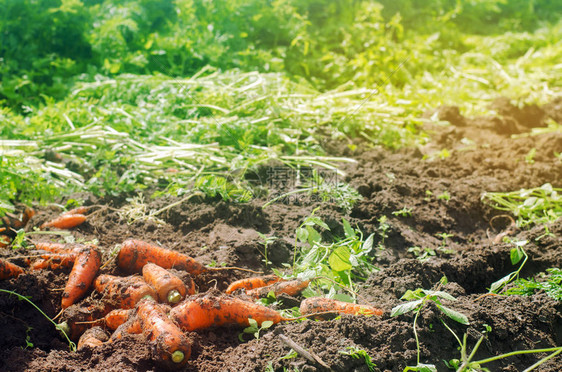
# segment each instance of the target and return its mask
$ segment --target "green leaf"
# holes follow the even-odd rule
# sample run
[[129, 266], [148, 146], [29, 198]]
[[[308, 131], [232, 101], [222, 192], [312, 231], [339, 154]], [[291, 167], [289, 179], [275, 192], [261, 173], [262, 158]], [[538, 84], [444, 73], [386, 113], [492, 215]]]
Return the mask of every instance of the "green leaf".
[[371, 251], [372, 247], [373, 247], [374, 235], [375, 234], [370, 234], [364, 242], [362, 246], [362, 250], [365, 252], [367, 252]]
[[261, 327], [261, 328], [265, 329], [269, 328], [274, 324], [273, 321], [270, 321], [269, 320], [262, 322]]
[[308, 233], [307, 229], [299, 227], [296, 231], [296, 235], [298, 240], [303, 243], [307, 241], [308, 237]]
[[333, 270], [338, 272], [348, 270], [352, 268], [350, 261], [350, 257], [351, 253], [348, 247], [342, 246], [334, 250], [329, 257], [328, 261], [330, 266]]
[[437, 306], [442, 310], [445, 315], [459, 323], [466, 325], [469, 325], [469, 321], [467, 317], [463, 314], [447, 307], [440, 305]]
[[431, 364], [421, 364], [421, 363], [414, 367], [410, 366], [407, 366], [404, 370], [404, 372], [410, 371], [425, 372], [437, 372], [437, 369], [435, 365]]
[[407, 300], [411, 301], [412, 300], [416, 300], [421, 298], [424, 297], [424, 290], [419, 288], [414, 291], [410, 290], [407, 290], [401, 298], [403, 300]]
[[446, 292], [442, 291], [424, 290], [424, 292], [428, 295], [436, 296], [442, 298], [453, 301], [456, 301], [456, 298]]
[[516, 247], [511, 249], [510, 253], [510, 257], [512, 265], [514, 265], [518, 263], [524, 256], [524, 254], [521, 247], [520, 246], [516, 246]]
[[308, 226], [312, 225], [307, 222], [310, 222], [327, 230], [331, 230], [330, 229], [327, 224], [322, 221], [319, 217], [309, 217], [306, 224]]
[[346, 237], [351, 238], [355, 238], [356, 236], [356, 234], [354, 230], [351, 226], [349, 222], [344, 218], [342, 218], [343, 225]]
[[321, 235], [311, 226], [306, 226], [307, 232], [307, 242], [311, 245], [313, 245], [315, 243], [320, 243], [321, 241]]
[[423, 300], [419, 299], [421, 300], [412, 301], [398, 305], [391, 310], [391, 317], [393, 317], [401, 315], [412, 311], [416, 309], [422, 304]]
[[513, 273], [510, 273], [497, 281], [491, 284], [490, 291], [491, 293], [495, 293], [504, 286], [511, 280], [512, 276]]

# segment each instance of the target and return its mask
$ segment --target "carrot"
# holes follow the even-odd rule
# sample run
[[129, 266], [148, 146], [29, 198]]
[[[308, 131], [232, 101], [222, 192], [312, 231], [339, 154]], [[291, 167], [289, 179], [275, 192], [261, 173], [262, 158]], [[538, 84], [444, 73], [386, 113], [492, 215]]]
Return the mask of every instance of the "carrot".
[[63, 309], [64, 309], [76, 302], [79, 299], [85, 295], [98, 271], [101, 264], [101, 255], [95, 246], [90, 246], [81, 250], [76, 259], [71, 272], [63, 294], [61, 304]]
[[24, 272], [23, 268], [22, 268], [3, 259], [0, 259], [0, 280], [15, 278]]
[[33, 270], [44, 270], [42, 269], [57, 270], [63, 268], [71, 268], [76, 260], [77, 253], [71, 253], [67, 254], [60, 254], [42, 255], [41, 258], [33, 262], [30, 267]]
[[364, 315], [372, 315], [383, 316], [383, 310], [367, 305], [362, 305], [345, 302], [322, 297], [311, 297], [302, 301], [300, 307], [300, 311], [302, 315], [308, 315], [320, 312], [333, 312], [341, 314]]
[[167, 302], [173, 304], [180, 302], [186, 295], [187, 289], [184, 283], [176, 276], [159, 266], [152, 263], [147, 263], [142, 270], [144, 280], [155, 288], [159, 299], [162, 302]]
[[114, 331], [120, 326], [126, 322], [133, 311], [132, 309], [115, 309], [108, 313], [104, 318], [104, 322], [107, 328]]
[[167, 315], [168, 307], [150, 300], [143, 300], [137, 305], [136, 314], [143, 334], [153, 345], [153, 358], [170, 368], [175, 368], [186, 364], [191, 354], [191, 342], [171, 319]]
[[[77, 321], [76, 314], [70, 323], [72, 327], [69, 330], [72, 336], [82, 332], [92, 326], [104, 326], [108, 329], [114, 331], [128, 320], [131, 313], [133, 313], [133, 309], [115, 309], [108, 312], [107, 311], [108, 307], [104, 306], [100, 307], [95, 307], [85, 318], [82, 314], [83, 320]], [[107, 312], [104, 317], [93, 319], [96, 315], [102, 315]], [[69, 325], [68, 320], [65, 324]]]
[[111, 308], [104, 304], [97, 303], [89, 306], [73, 305], [66, 309], [63, 316], [65, 320], [58, 324], [57, 328], [62, 329], [71, 339], [76, 341], [85, 331], [93, 326], [99, 325], [103, 325], [105, 320], [103, 317], [111, 311]]
[[80, 206], [80, 207], [75, 208], [62, 213], [61, 216], [67, 215], [78, 214], [86, 215], [89, 211], [91, 207], [84, 206]]
[[94, 281], [94, 286], [95, 290], [103, 294], [104, 299], [114, 308], [129, 309], [134, 308], [137, 303], [143, 298], [148, 296], [156, 300], [157, 296], [153, 288], [140, 277], [136, 276], [124, 277], [120, 277], [104, 274], [97, 277]]
[[78, 254], [85, 246], [78, 244], [68, 244], [49, 242], [35, 242], [34, 245], [36, 249], [50, 252], [50, 254], [41, 255], [41, 259], [37, 260], [31, 264], [31, 270], [41, 270], [46, 269], [55, 270], [63, 268], [71, 268]]
[[249, 290], [266, 286], [276, 283], [284, 280], [276, 275], [266, 275], [266, 276], [247, 278], [238, 280], [232, 283], [228, 287], [225, 292], [229, 294], [239, 289], [244, 289]]
[[47, 251], [52, 253], [63, 254], [67, 254], [84, 247], [83, 245], [75, 244], [67, 244], [51, 242], [34, 242], [35, 249]]
[[163, 268], [167, 269], [174, 268], [186, 271], [192, 275], [199, 275], [208, 269], [192, 258], [184, 254], [157, 246], [140, 240], [128, 239], [123, 244], [117, 258], [118, 267], [127, 272], [140, 272], [143, 267], [149, 262], [154, 263]]
[[78, 342], [77, 346], [77, 350], [80, 350], [86, 347], [94, 348], [103, 345], [103, 343], [109, 339], [107, 333], [100, 327], [94, 327], [87, 330], [83, 333]]
[[43, 224], [40, 228], [47, 228], [70, 229], [80, 225], [88, 218], [84, 214], [63, 214], [58, 217]]
[[294, 296], [298, 294], [306, 288], [310, 282], [309, 280], [305, 280], [295, 279], [297, 280], [279, 282], [263, 287], [258, 288], [246, 291], [246, 294], [256, 299], [260, 298], [267, 297], [270, 292], [273, 292], [276, 297], [280, 294], [286, 294], [292, 296]]
[[278, 312], [267, 307], [227, 295], [215, 296], [209, 294], [195, 298], [188, 298], [179, 304], [170, 311], [170, 318], [179, 324], [181, 329], [185, 331], [193, 331], [216, 326], [232, 325], [249, 326], [248, 318], [253, 318], [260, 324], [264, 321], [270, 321], [277, 323], [288, 319], [281, 316]]
[[111, 336], [109, 341], [112, 342], [123, 338], [124, 335], [129, 334], [138, 334], [142, 333], [142, 330], [139, 319], [132, 314], [126, 322], [119, 326]]

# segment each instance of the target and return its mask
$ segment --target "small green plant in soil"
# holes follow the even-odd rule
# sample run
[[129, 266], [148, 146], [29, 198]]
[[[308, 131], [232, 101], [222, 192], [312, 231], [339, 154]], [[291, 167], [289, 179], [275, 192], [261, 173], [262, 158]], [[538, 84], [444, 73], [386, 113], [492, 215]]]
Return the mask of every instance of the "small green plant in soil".
[[[56, 329], [60, 331], [63, 336], [65, 337], [69, 344], [70, 351], [76, 351], [76, 345], [70, 340], [68, 336], [68, 332], [60, 327], [60, 325], [55, 322], [49, 317], [34, 303], [27, 297], [12, 291], [4, 289], [0, 289], [0, 292], [7, 293], [7, 294], [16, 296], [20, 300], [26, 301], [30, 304], [36, 309], [48, 320], [54, 325]], [[26, 343], [28, 347], [32, 347], [33, 345], [30, 346], [30, 342], [26, 336]]]
[[516, 223], [518, 227], [525, 227], [540, 224], [553, 222], [562, 216], [562, 188], [554, 188], [551, 184], [547, 183], [539, 187], [528, 189], [522, 189], [518, 191], [506, 192], [487, 192], [482, 195], [482, 200], [496, 209], [510, 212], [517, 218]]
[[525, 264], [528, 258], [527, 254], [523, 248], [529, 241], [524, 240], [522, 241], [514, 241], [512, 242], [514, 246], [510, 251], [510, 259], [513, 266], [520, 262], [522, 263], [516, 271], [512, 272], [500, 279], [491, 284], [489, 292], [499, 294], [505, 287], [508, 284], [519, 277], [519, 273]]
[[[332, 242], [324, 242], [318, 229], [330, 231], [328, 225], [315, 215], [316, 208], [296, 230], [294, 260], [292, 267], [293, 275], [306, 279], [314, 279], [313, 285], [303, 292], [305, 296], [323, 295], [352, 303], [355, 299], [357, 283], [365, 281], [376, 268], [373, 264], [373, 252], [374, 233], [365, 238], [359, 229], [354, 229], [346, 219], [342, 219], [345, 236]], [[342, 291], [352, 293], [352, 297]]]
[[534, 158], [536, 154], [536, 148], [533, 148], [526, 154], [524, 159], [526, 163], [530, 165], [533, 164], [534, 164], [535, 161]]
[[419, 261], [423, 262], [428, 260], [436, 255], [436, 253], [435, 249], [424, 247], [414, 246], [409, 248], [408, 247], [408, 252], [413, 254]]
[[269, 236], [269, 237], [263, 234], [258, 231], [256, 231], [261, 240], [262, 240], [261, 243], [264, 247], [263, 252], [259, 249], [260, 254], [264, 257], [263, 261], [265, 265], [266, 270], [268, 266], [272, 264], [272, 263], [268, 258], [268, 251], [269, 245], [278, 239], [277, 237], [273, 236]]
[[450, 196], [449, 192], [445, 190], [440, 194], [437, 197], [438, 200], [445, 200], [447, 202], [449, 201], [451, 196]]
[[339, 353], [344, 355], [348, 355], [356, 359], [363, 359], [369, 371], [374, 371], [376, 366], [376, 365], [372, 360], [371, 356], [365, 350], [360, 348], [356, 346], [349, 346], [344, 350], [340, 350]]
[[240, 333], [238, 337], [241, 342], [245, 341], [243, 337], [244, 334], [253, 334], [254, 338], [255, 337], [258, 341], [260, 337], [260, 332], [269, 328], [273, 325], [273, 321], [266, 321], [262, 322], [261, 326], [259, 326], [257, 321], [251, 318], [248, 319], [249, 325], [249, 327], [244, 328], [243, 333]]
[[482, 365], [502, 359], [513, 356], [525, 354], [542, 353], [551, 353], [551, 354], [541, 359], [523, 371], [524, 372], [529, 372], [551, 359], [562, 353], [562, 347], [547, 348], [515, 351], [475, 361], [473, 359], [479, 347], [486, 336], [491, 331], [491, 327], [485, 325], [486, 329], [476, 343], [470, 354], [468, 352], [467, 333], [464, 334], [462, 342], [453, 330], [444, 323], [447, 328], [453, 335], [459, 344], [460, 353], [461, 353], [460, 359], [453, 359], [447, 362], [445, 362], [449, 368], [454, 370], [457, 372], [490, 372], [488, 368], [482, 367]]
[[417, 351], [417, 361], [416, 366], [407, 366], [404, 371], [421, 371], [426, 372], [437, 371], [435, 365], [431, 364], [424, 364], [420, 363], [420, 358], [421, 354], [420, 345], [417, 329], [417, 320], [423, 308], [429, 303], [434, 303], [441, 312], [448, 317], [464, 325], [469, 325], [469, 320], [465, 315], [442, 304], [442, 299], [450, 301], [456, 301], [456, 298], [445, 292], [438, 290], [439, 287], [447, 283], [447, 279], [443, 277], [438, 285], [436, 290], [428, 290], [419, 288], [413, 291], [409, 290], [400, 298], [409, 302], [395, 306], [391, 311], [391, 317], [395, 317], [401, 315], [411, 312], [415, 313], [413, 324], [414, 338], [415, 336]]
[[395, 211], [394, 211], [391, 213], [395, 216], [407, 217], [411, 217], [412, 215], [412, 208], [403, 207], [402, 209]]
[[546, 273], [539, 273], [533, 278], [526, 279], [522, 278], [516, 279], [505, 291], [505, 295], [525, 295], [529, 296], [540, 291], [544, 291], [548, 296], [558, 301], [562, 301], [562, 268], [551, 268], [546, 270]]

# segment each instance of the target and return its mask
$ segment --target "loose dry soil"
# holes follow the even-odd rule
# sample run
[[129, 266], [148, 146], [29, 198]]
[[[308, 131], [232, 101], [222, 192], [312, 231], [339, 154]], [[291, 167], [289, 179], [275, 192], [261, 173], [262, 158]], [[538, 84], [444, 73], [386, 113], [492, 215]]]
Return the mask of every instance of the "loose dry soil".
[[[517, 350], [562, 346], [562, 305], [541, 293], [530, 296], [481, 296], [492, 283], [513, 270], [509, 256], [510, 244], [493, 244], [492, 239], [509, 225], [508, 218], [491, 218], [502, 213], [482, 203], [481, 196], [484, 191], [508, 191], [539, 186], [547, 182], [562, 188], [562, 161], [554, 155], [562, 151], [562, 133], [525, 136], [534, 127], [544, 126], [549, 118], [562, 123], [562, 98], [543, 107], [532, 106], [514, 107], [504, 98], [493, 103], [496, 116], [465, 118], [456, 107], [441, 107], [436, 114], [451, 125], [425, 125], [433, 139], [431, 147], [393, 151], [359, 145], [356, 151], [330, 140], [324, 142], [332, 154], [353, 157], [357, 162], [345, 168], [347, 180], [364, 197], [348, 215], [332, 203], [320, 203], [303, 199], [262, 208], [264, 199], [245, 204], [231, 204], [216, 200], [193, 199], [180, 203], [162, 216], [163, 225], [151, 221], [123, 222], [113, 209], [102, 210], [73, 232], [77, 239], [98, 240], [100, 246], [108, 251], [123, 240], [132, 237], [158, 243], [192, 256], [206, 264], [215, 262], [263, 270], [260, 233], [279, 237], [269, 248], [270, 258], [276, 265], [290, 261], [295, 229], [313, 209], [329, 225], [334, 236], [344, 235], [341, 220], [344, 216], [368, 235], [375, 232], [381, 216], [387, 216], [389, 228], [384, 250], [377, 253], [376, 264], [381, 270], [372, 274], [359, 292], [364, 298], [385, 311], [382, 317], [343, 316], [334, 320], [279, 324], [263, 332], [259, 340], [239, 342], [237, 328], [220, 328], [188, 334], [194, 341], [193, 353], [185, 371], [264, 371], [269, 364], [275, 370], [323, 371], [321, 367], [300, 357], [280, 359], [291, 351], [278, 336], [284, 335], [314, 353], [335, 371], [368, 371], [364, 361], [339, 353], [349, 346], [357, 346], [367, 351], [380, 371], [402, 371], [406, 365], [415, 365], [416, 353], [412, 314], [392, 318], [388, 315], [407, 289], [433, 288], [444, 274], [450, 282], [443, 289], [459, 299], [449, 306], [467, 315], [471, 321], [469, 327], [447, 321], [457, 335], [468, 334], [468, 343], [472, 348], [487, 323], [493, 329], [475, 355], [477, 359]], [[0, 371], [158, 371], [162, 369], [151, 360], [149, 345], [139, 336], [131, 336], [113, 344], [71, 353], [50, 322], [27, 303], [0, 293]], [[0, 282], [0, 287], [26, 295], [49, 316], [57, 314], [68, 271], [25, 273], [16, 279]], [[436, 308], [428, 305], [418, 320], [422, 363], [435, 363], [440, 370], [448, 370], [443, 361], [459, 357], [456, 340], [440, 321], [443, 317]], [[515, 238], [529, 240], [525, 248], [530, 258], [521, 275], [527, 277], [551, 267], [562, 267], [562, 223], [560, 219], [547, 227], [555, 235], [539, 238], [545, 232], [544, 225], [514, 233]], [[220, 274], [205, 275], [196, 279], [201, 292], [216, 287], [223, 291], [229, 282], [250, 275], [239, 271], [225, 271]], [[494, 371], [521, 371], [546, 355], [527, 354], [505, 359], [487, 366]], [[407, 249], [414, 246], [437, 249], [437, 255], [421, 263]], [[121, 199], [98, 200], [89, 195], [79, 195], [89, 204], [105, 204], [117, 209], [127, 203]], [[28, 227], [37, 226], [59, 212], [41, 208]], [[540, 371], [562, 371], [561, 356], [539, 367]], [[453, 234], [446, 244], [453, 254], [441, 253], [439, 233]], [[430, 154], [444, 148], [450, 151], [450, 157], [424, 159], [422, 153]], [[159, 208], [180, 199], [160, 199], [149, 202], [149, 208]], [[395, 216], [391, 213], [404, 207], [413, 209], [410, 217]], [[0, 257], [19, 256], [23, 252], [3, 250]], [[526, 162], [525, 157], [533, 147], [537, 150], [533, 162]], [[113, 263], [102, 272], [121, 275]], [[450, 195], [450, 200], [436, 198], [445, 191]], [[26, 348], [26, 340], [34, 345]]]

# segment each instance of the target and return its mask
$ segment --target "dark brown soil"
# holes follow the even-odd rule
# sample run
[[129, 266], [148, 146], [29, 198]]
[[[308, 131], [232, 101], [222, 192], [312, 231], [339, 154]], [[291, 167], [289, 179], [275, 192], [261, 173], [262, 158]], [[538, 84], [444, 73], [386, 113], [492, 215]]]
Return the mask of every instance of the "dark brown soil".
[[[439, 108], [439, 117], [452, 125], [425, 125], [434, 140], [424, 148], [405, 149], [394, 152], [379, 148], [362, 149], [352, 154], [332, 143], [328, 145], [334, 155], [347, 154], [358, 161], [348, 168], [346, 180], [365, 197], [347, 214], [333, 203], [321, 203], [303, 199], [262, 208], [264, 199], [245, 204], [230, 204], [221, 201], [194, 199], [180, 203], [161, 216], [162, 223], [151, 221], [123, 222], [113, 208], [103, 208], [72, 233], [78, 241], [97, 239], [107, 258], [115, 245], [130, 237], [151, 241], [193, 256], [205, 264], [217, 263], [263, 270], [261, 234], [279, 237], [269, 248], [269, 258], [277, 266], [290, 261], [296, 227], [314, 210], [329, 225], [334, 236], [344, 235], [341, 220], [344, 216], [368, 235], [374, 232], [386, 249], [377, 252], [376, 263], [381, 270], [371, 275], [359, 292], [367, 301], [385, 310], [384, 317], [343, 316], [335, 320], [280, 324], [262, 332], [261, 338], [241, 343], [238, 338], [241, 329], [220, 328], [189, 334], [195, 344], [186, 371], [253, 371], [276, 370], [323, 371], [320, 366], [301, 357], [284, 358], [290, 351], [279, 335], [285, 335], [304, 348], [314, 353], [335, 371], [368, 371], [364, 361], [340, 352], [353, 345], [366, 350], [380, 371], [402, 371], [406, 365], [416, 365], [416, 349], [412, 314], [392, 318], [388, 315], [407, 289], [433, 288], [445, 274], [450, 282], [443, 289], [459, 299], [447, 305], [468, 316], [471, 325], [465, 327], [448, 319], [447, 323], [461, 338], [466, 332], [470, 350], [487, 324], [493, 328], [475, 355], [479, 359], [516, 350], [562, 346], [562, 304], [541, 293], [530, 296], [482, 296], [491, 283], [514, 270], [509, 257], [510, 244], [493, 244], [492, 239], [510, 223], [508, 218], [491, 219], [501, 213], [482, 203], [481, 196], [484, 191], [508, 191], [539, 186], [547, 182], [562, 188], [562, 161], [554, 155], [562, 151], [562, 133], [525, 136], [534, 127], [543, 126], [547, 118], [560, 121], [562, 114], [560, 99], [542, 108], [535, 106], [515, 107], [504, 98], [494, 102], [495, 117], [464, 118], [455, 107]], [[25, 301], [0, 293], [0, 371], [158, 371], [162, 368], [152, 362], [150, 346], [139, 336], [130, 336], [113, 344], [71, 353], [50, 322]], [[418, 324], [422, 363], [435, 363], [440, 371], [448, 370], [443, 361], [459, 357], [458, 343], [440, 321], [445, 319], [436, 307], [430, 305], [421, 313]], [[0, 282], [0, 287], [26, 295], [51, 318], [57, 314], [68, 271], [36, 272]], [[562, 223], [561, 219], [547, 227], [554, 236], [540, 237], [546, 232], [543, 225], [515, 232], [514, 237], [530, 241], [525, 248], [530, 257], [521, 274], [527, 277], [551, 267], [562, 267]], [[213, 288], [224, 290], [230, 281], [251, 275], [240, 271], [223, 271], [195, 278], [200, 292]], [[509, 358], [487, 365], [492, 371], [521, 371], [546, 355], [527, 354]], [[435, 249], [436, 255], [422, 263], [407, 250], [414, 246]], [[127, 203], [123, 200], [98, 200], [88, 195], [80, 195], [87, 204], [102, 204], [117, 208]], [[558, 371], [562, 369], [561, 356], [541, 365], [539, 371]], [[58, 212], [45, 208], [30, 221], [37, 226]], [[149, 208], [159, 208], [181, 199], [160, 199], [149, 202]], [[387, 216], [388, 237], [381, 241], [379, 218]], [[443, 253], [440, 233], [453, 234], [444, 244], [452, 253]], [[398, 216], [391, 212], [411, 207], [412, 216]], [[3, 250], [0, 257], [25, 255], [25, 252]], [[102, 269], [104, 273], [121, 274], [113, 263]], [[432, 155], [446, 147], [451, 155], [443, 159]], [[525, 157], [533, 147], [537, 150], [532, 162], [526, 162]], [[446, 191], [451, 198], [437, 198]], [[96, 295], [91, 295], [87, 302], [96, 301]]]

